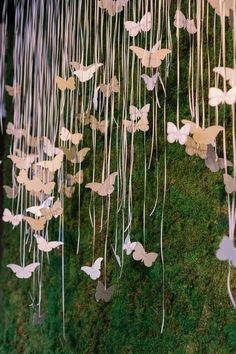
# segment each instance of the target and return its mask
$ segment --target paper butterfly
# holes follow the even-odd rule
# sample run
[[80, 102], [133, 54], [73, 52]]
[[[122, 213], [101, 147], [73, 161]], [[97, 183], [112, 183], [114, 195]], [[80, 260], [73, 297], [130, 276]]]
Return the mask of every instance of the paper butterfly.
[[197, 144], [192, 138], [188, 136], [185, 144], [186, 148], [185, 149], [186, 153], [190, 156], [197, 155], [201, 158], [204, 159], [206, 159], [207, 155], [207, 145], [201, 144]]
[[65, 142], [69, 140], [75, 145], [78, 145], [83, 138], [83, 135], [80, 133], [76, 133], [74, 134], [70, 133], [70, 131], [64, 127], [62, 127], [60, 133], [60, 139]]
[[52, 144], [48, 138], [44, 136], [43, 139], [43, 151], [46, 155], [50, 157], [54, 157], [54, 155], [56, 155], [60, 152], [59, 148], [57, 148]]
[[40, 219], [35, 219], [30, 217], [24, 216], [23, 218], [30, 226], [32, 230], [38, 231], [42, 231], [44, 229], [46, 222], [46, 218], [44, 217], [38, 218]]
[[141, 77], [144, 81], [146, 85], [146, 87], [148, 91], [152, 91], [155, 87], [158, 79], [159, 74], [157, 73], [155, 74], [151, 77], [147, 76], [149, 75], [143, 74], [142, 73]]
[[11, 269], [16, 275], [16, 277], [20, 278], [21, 279], [26, 279], [31, 277], [33, 272], [40, 266], [40, 263], [36, 262], [34, 263], [32, 263], [24, 267], [18, 266], [20, 265], [12, 264], [8, 264], [7, 267]]
[[114, 16], [117, 13], [121, 12], [123, 9], [127, 4], [129, 0], [115, 0], [117, 1], [111, 0], [99, 0], [98, 3], [99, 7], [102, 9], [107, 11], [110, 16]]
[[129, 49], [133, 51], [138, 57], [141, 61], [142, 65], [145, 67], [154, 68], [158, 68], [161, 64], [163, 59], [164, 60], [165, 59], [167, 55], [171, 53], [171, 50], [167, 49], [161, 49], [157, 50], [155, 46], [154, 50], [153, 48], [149, 51], [139, 47], [135, 46], [130, 46]]
[[147, 117], [148, 113], [150, 109], [150, 104], [147, 104], [141, 109], [140, 110], [135, 107], [136, 106], [131, 105], [129, 109], [130, 114], [131, 118], [131, 120], [136, 120], [138, 118], [143, 118]]
[[130, 238], [130, 234], [129, 236], [128, 234], [125, 240], [123, 246], [123, 250], [127, 253], [125, 254], [130, 255], [135, 249], [137, 242], [131, 242]]
[[[207, 147], [207, 157], [205, 160], [205, 165], [213, 172], [217, 172], [221, 169], [224, 169], [224, 158], [219, 158], [216, 153], [215, 149], [210, 143]], [[231, 162], [227, 160], [226, 163], [227, 166], [231, 167], [233, 166], [232, 162]]]
[[12, 199], [16, 198], [16, 197], [18, 193], [18, 189], [16, 187], [14, 188], [11, 187], [6, 185], [3, 185], [3, 187], [6, 193], [7, 197], [7, 198]]
[[81, 170], [79, 171], [74, 175], [68, 174], [66, 175], [67, 185], [69, 186], [73, 186], [75, 184], [82, 184], [83, 182], [83, 171]]
[[191, 121], [187, 120], [182, 120], [182, 123], [186, 125], [190, 125], [190, 133], [193, 134], [193, 138], [196, 143], [199, 144], [209, 145], [210, 144], [214, 145], [215, 140], [217, 136], [220, 132], [224, 130], [224, 128], [222, 126], [214, 125], [204, 129], [198, 126], [197, 125], [197, 124]]
[[8, 135], [12, 135], [16, 138], [14, 139], [21, 139], [21, 138], [26, 136], [26, 131], [25, 129], [21, 129], [15, 128], [14, 124], [10, 122], [7, 125], [6, 132]]
[[54, 198], [55, 197], [50, 197], [46, 199], [41, 205], [35, 206], [30, 207], [26, 209], [26, 212], [30, 212], [31, 213], [38, 217], [41, 217], [42, 215], [41, 211], [39, 210], [45, 208], [49, 208]]
[[29, 169], [31, 165], [35, 160], [37, 156], [33, 154], [30, 154], [23, 157], [21, 157], [14, 155], [8, 155], [7, 157], [12, 160], [13, 164], [19, 169], [25, 169], [23, 170]]
[[136, 131], [140, 131], [145, 132], [149, 130], [149, 123], [147, 117], [142, 117], [144, 118], [141, 118], [136, 122], [132, 120], [123, 120], [123, 124], [127, 131], [131, 133], [135, 133]]
[[34, 235], [36, 239], [37, 245], [37, 246], [40, 251], [47, 252], [47, 253], [60, 246], [63, 245], [63, 242], [55, 241], [48, 242], [42, 237], [38, 235]]
[[197, 27], [196, 29], [195, 24], [193, 18], [192, 20], [186, 19], [186, 18], [183, 13], [179, 10], [177, 10], [175, 14], [175, 17], [174, 26], [179, 29], [183, 28], [187, 30], [189, 34], [193, 34], [197, 32]]
[[188, 136], [190, 132], [190, 125], [188, 124], [185, 125], [180, 129], [177, 128], [174, 123], [170, 122], [168, 122], [167, 125], [167, 141], [170, 143], [178, 142], [182, 145], [184, 145], [186, 143]]
[[224, 236], [221, 242], [220, 243], [219, 248], [216, 253], [216, 256], [219, 260], [224, 261], [230, 261], [235, 268], [236, 266], [236, 249], [234, 246], [234, 242], [228, 236]]
[[223, 104], [225, 103], [229, 105], [232, 105], [236, 103], [236, 87], [231, 88], [229, 91], [225, 92], [215, 87], [210, 87], [209, 90], [209, 96], [208, 94], [209, 101], [209, 105], [213, 107], [215, 107], [219, 105], [219, 104]]
[[226, 192], [230, 194], [234, 192], [236, 192], [236, 182], [234, 178], [229, 175], [225, 173], [226, 174], [223, 174], [224, 181], [225, 187]]
[[75, 190], [75, 187], [69, 186], [70, 187], [65, 187], [65, 186], [62, 182], [59, 189], [59, 192], [65, 194], [67, 198], [72, 198], [72, 196]]
[[155, 261], [158, 255], [158, 254], [153, 252], [149, 253], [147, 253], [141, 243], [137, 242], [135, 249], [132, 255], [134, 260], [141, 261], [143, 262], [146, 267], [151, 267], [152, 265]]
[[60, 169], [63, 161], [63, 157], [64, 155], [63, 151], [59, 150], [61, 151], [53, 158], [55, 159], [45, 161], [41, 161], [36, 163], [36, 166], [40, 166], [44, 168], [46, 168], [51, 172], [55, 172]]
[[61, 201], [58, 199], [57, 199], [51, 208], [44, 208], [40, 209], [40, 211], [43, 217], [45, 217], [47, 221], [51, 220], [53, 216], [55, 218], [56, 218], [61, 215], [62, 215], [63, 211], [63, 209], [61, 205]]
[[95, 118], [96, 117], [91, 116], [90, 121], [90, 126], [92, 130], [96, 130], [102, 132], [100, 133], [105, 133], [107, 130], [109, 124], [108, 120], [102, 120], [100, 121]]
[[125, 21], [124, 23], [125, 29], [129, 32], [129, 36], [134, 37], [139, 33], [142, 32], [149, 32], [152, 27], [152, 16], [151, 12], [147, 12], [142, 18], [140, 21], [140, 22], [129, 21]]
[[67, 160], [75, 164], [76, 163], [82, 163], [84, 160], [87, 154], [90, 150], [90, 148], [84, 148], [79, 151], [74, 147], [73, 147], [70, 149], [64, 148], [66, 147], [61, 147], [61, 149], [66, 156]]
[[27, 191], [41, 192], [42, 190], [45, 194], [49, 195], [51, 194], [54, 188], [55, 184], [55, 182], [49, 182], [45, 184], [41, 182], [41, 180], [37, 177], [33, 177], [33, 179], [31, 180], [29, 179], [26, 171], [25, 170], [21, 170], [19, 174], [16, 178], [18, 183], [20, 184], [24, 184]]
[[234, 69], [226, 67], [217, 67], [213, 69], [214, 72], [219, 74], [220, 75], [227, 81], [229, 81], [229, 85], [232, 87], [235, 87], [236, 85], [236, 69]]
[[234, 8], [235, 4], [235, 0], [208, 0], [208, 1], [210, 4], [215, 10], [218, 16], [223, 16], [223, 13], [225, 16], [229, 16], [229, 10]]
[[112, 93], [118, 93], [120, 89], [119, 83], [115, 75], [113, 78], [112, 76], [110, 83], [106, 85], [107, 84], [100, 84], [100, 89], [104, 96], [106, 97], [110, 97]]
[[75, 86], [74, 77], [71, 77], [67, 79], [67, 80], [60, 77], [61, 76], [56, 76], [55, 80], [58, 87], [61, 91], [65, 91], [67, 89], [74, 90], [75, 88]]
[[118, 174], [119, 173], [115, 172], [111, 174], [110, 174], [103, 183], [100, 183], [94, 182], [86, 184], [85, 187], [88, 188], [97, 193], [101, 196], [105, 196], [109, 195], [114, 191], [114, 187], [115, 179]]
[[100, 256], [93, 264], [90, 268], [90, 266], [85, 266], [81, 267], [81, 270], [87, 274], [88, 275], [89, 275], [92, 280], [95, 280], [99, 278], [101, 274], [101, 263], [103, 260], [102, 256], [101, 258]]
[[99, 63], [95, 64], [92, 64], [86, 67], [81, 64], [74, 62], [70, 62], [71, 66], [75, 68], [75, 71], [72, 73], [80, 80], [78, 81], [84, 82], [88, 81], [92, 78], [94, 74], [98, 69], [98, 68], [102, 66], [104, 64]]
[[5, 208], [3, 212], [3, 215], [2, 219], [4, 222], [8, 222], [12, 224], [13, 226], [14, 227], [18, 225], [19, 225], [23, 218], [23, 215], [19, 214], [15, 215], [13, 215], [9, 209]]
[[97, 287], [96, 288], [95, 299], [98, 301], [102, 300], [106, 302], [109, 302], [111, 299], [113, 295], [115, 288], [115, 286], [114, 285], [106, 289], [102, 282], [98, 281]]

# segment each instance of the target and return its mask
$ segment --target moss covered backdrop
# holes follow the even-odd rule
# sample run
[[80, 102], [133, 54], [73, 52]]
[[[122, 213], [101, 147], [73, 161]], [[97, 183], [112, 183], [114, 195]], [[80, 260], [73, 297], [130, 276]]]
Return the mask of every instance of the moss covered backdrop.
[[[123, 276], [119, 280], [119, 270], [114, 259], [109, 259], [109, 280], [118, 287], [110, 304], [98, 303], [94, 300], [94, 284], [81, 274], [80, 267], [89, 254], [92, 240], [88, 214], [89, 202], [86, 190], [82, 187], [81, 197], [82, 211], [81, 215], [83, 240], [79, 256], [75, 254], [77, 242], [77, 202], [76, 197], [66, 203], [65, 218], [71, 221], [65, 224], [65, 283], [66, 339], [62, 337], [61, 297], [61, 258], [59, 253], [50, 258], [50, 266], [44, 276], [44, 308], [46, 315], [44, 322], [41, 326], [32, 326], [33, 311], [29, 308], [29, 299], [30, 283], [18, 281], [5, 266], [11, 261], [18, 246], [17, 234], [8, 224], [4, 224], [1, 242], [3, 253], [1, 261], [0, 294], [0, 354], [15, 353], [116, 353], [177, 353], [236, 353], [236, 312], [231, 305], [227, 294], [226, 283], [228, 264], [217, 261], [215, 253], [221, 239], [228, 229], [226, 199], [222, 177], [223, 172], [211, 173], [200, 158], [187, 156], [183, 147], [174, 144], [167, 147], [167, 190], [164, 219], [165, 293], [165, 301], [166, 315], [164, 333], [160, 334], [162, 310], [162, 267], [160, 258], [150, 270], [126, 256]], [[158, 170], [154, 161], [148, 174], [149, 181], [155, 181], [158, 172], [160, 190], [157, 210], [152, 217], [147, 217], [146, 232], [146, 240], [152, 240], [153, 249], [160, 250], [160, 225], [163, 197], [164, 145], [162, 120], [159, 118], [159, 133]], [[143, 140], [141, 136], [136, 139], [135, 152], [135, 172], [133, 181], [136, 192], [133, 207], [134, 221], [132, 233], [138, 241], [142, 239], [142, 212], [143, 194], [142, 190], [143, 176]], [[167, 121], [175, 121], [176, 109], [176, 39], [173, 33], [173, 57], [167, 87]], [[11, 185], [11, 163], [6, 157], [9, 151], [10, 137], [4, 134], [0, 139], [3, 152], [1, 168], [5, 184]], [[187, 82], [188, 52], [188, 35], [183, 33], [180, 48], [181, 81]], [[11, 82], [12, 72], [13, 22], [14, 17], [11, 13], [9, 20], [7, 63], [7, 82]], [[181, 85], [180, 100], [180, 119], [189, 119], [187, 86]], [[146, 204], [147, 210], [153, 210], [153, 185], [148, 182]], [[92, 155], [86, 159], [84, 166], [85, 182], [89, 182], [91, 177]], [[4, 127], [12, 120], [12, 108], [11, 99], [7, 97], [7, 116]], [[147, 134], [147, 149], [150, 149], [151, 136]], [[10, 207], [10, 201], [4, 198], [4, 207]], [[182, 1], [182, 8], [187, 9], [187, 2]], [[91, 135], [87, 134], [86, 140], [91, 143]], [[232, 283], [232, 289], [236, 292], [236, 283]], [[173, 3], [172, 18], [176, 9]], [[52, 225], [51, 232], [57, 232]]]

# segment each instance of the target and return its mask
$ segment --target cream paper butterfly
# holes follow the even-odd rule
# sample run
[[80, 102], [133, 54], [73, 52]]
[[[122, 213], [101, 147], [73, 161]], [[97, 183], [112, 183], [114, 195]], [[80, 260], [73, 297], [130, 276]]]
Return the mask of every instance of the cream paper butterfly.
[[122, 11], [123, 9], [127, 4], [129, 0], [115, 0], [117, 1], [109, 0], [99, 0], [98, 2], [98, 6], [102, 9], [107, 11], [110, 16], [113, 16]]
[[189, 34], [193, 34], [197, 32], [197, 27], [196, 29], [195, 24], [193, 18], [192, 20], [186, 19], [185, 15], [179, 10], [177, 10], [175, 14], [175, 17], [174, 26], [179, 29], [183, 28], [187, 30]]
[[158, 256], [158, 254], [154, 252], [147, 253], [141, 243], [137, 242], [135, 249], [132, 255], [134, 260], [143, 262], [146, 267], [151, 267], [152, 265], [155, 261]]
[[149, 32], [152, 27], [152, 16], [151, 12], [147, 12], [142, 18], [140, 21], [140, 22], [129, 21], [125, 21], [124, 23], [125, 29], [129, 32], [129, 36], [133, 37], [137, 36], [138, 33], [143, 32]]
[[88, 81], [92, 78], [94, 74], [103, 64], [100, 63], [92, 64], [88, 66], [83, 66], [83, 65], [76, 62], [70, 62], [71, 66], [76, 70], [72, 73], [79, 79], [80, 82], [84, 82]]
[[72, 134], [67, 128], [63, 127], [62, 126], [60, 133], [60, 139], [64, 142], [68, 141], [69, 139], [74, 145], [78, 145], [83, 138], [83, 135], [80, 133], [76, 133]]
[[236, 85], [236, 67], [235, 69], [226, 67], [217, 67], [213, 69], [213, 73], [214, 72], [222, 76], [225, 80], [229, 82], [229, 84], [231, 87], [235, 87]]
[[159, 44], [157, 44], [149, 51], [145, 49], [135, 46], [130, 46], [129, 49], [133, 51], [141, 61], [141, 62], [144, 67], [153, 68], [158, 68], [166, 57], [167, 55], [171, 53], [171, 50], [167, 49], [157, 49]]
[[40, 266], [40, 263], [36, 262], [34, 263], [32, 263], [24, 267], [18, 266], [20, 265], [12, 264], [8, 264], [7, 267], [9, 268], [15, 273], [16, 277], [22, 279], [26, 279], [31, 277], [33, 272]]
[[167, 125], [167, 141], [170, 143], [179, 142], [179, 144], [183, 145], [186, 143], [188, 136], [190, 132], [190, 125], [188, 124], [185, 125], [180, 129], [177, 128], [174, 123], [170, 122], [168, 122]]
[[88, 188], [97, 193], [101, 196], [105, 196], [109, 195], [114, 191], [114, 187], [115, 179], [118, 174], [119, 173], [115, 172], [111, 174], [110, 174], [103, 183], [94, 182], [86, 184], [85, 187]]
[[74, 77], [71, 77], [67, 79], [64, 79], [59, 76], [56, 76], [55, 79], [55, 81], [57, 85], [58, 89], [62, 90], [60, 91], [65, 91], [67, 89], [74, 90], [75, 88], [75, 86]]
[[232, 88], [229, 91], [225, 92], [218, 88], [214, 87], [210, 87], [209, 90], [208, 99], [209, 97], [209, 105], [213, 107], [215, 107], [219, 105], [219, 104], [223, 104], [225, 103], [229, 105], [232, 105], [236, 103], [236, 86]]

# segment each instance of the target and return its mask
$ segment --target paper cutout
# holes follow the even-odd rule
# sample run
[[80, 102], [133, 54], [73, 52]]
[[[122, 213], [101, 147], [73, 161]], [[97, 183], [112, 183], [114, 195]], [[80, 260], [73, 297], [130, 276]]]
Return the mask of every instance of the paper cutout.
[[23, 218], [30, 226], [32, 230], [38, 231], [42, 231], [44, 229], [46, 222], [46, 218], [44, 217], [38, 218], [40, 219], [36, 219], [26, 216], [23, 217]]
[[158, 79], [159, 74], [157, 73], [155, 74], [151, 77], [147, 76], [149, 75], [143, 74], [142, 73], [141, 78], [144, 80], [146, 87], [147, 90], [150, 91], [154, 90], [155, 87]]
[[73, 72], [73, 76], [74, 75], [78, 78], [80, 82], [84, 82], [88, 81], [92, 78], [94, 74], [103, 64], [99, 63], [95, 64], [92, 64], [88, 66], [84, 66], [81, 64], [74, 62], [70, 62], [71, 66], [75, 68], [77, 70]]
[[174, 123], [170, 122], [168, 122], [167, 125], [167, 141], [170, 143], [179, 142], [179, 144], [184, 145], [187, 141], [188, 136], [190, 132], [190, 124], [186, 124], [180, 129], [177, 128]]
[[17, 187], [13, 188], [9, 186], [5, 185], [3, 185], [3, 189], [4, 189], [7, 196], [7, 198], [12, 199], [16, 198], [17, 194], [18, 196], [18, 191]]
[[21, 222], [23, 218], [23, 215], [19, 214], [15, 215], [13, 215], [9, 209], [5, 208], [3, 212], [3, 215], [2, 219], [4, 222], [8, 222], [12, 224], [14, 226], [12, 227], [18, 226]]
[[125, 240], [123, 246], [123, 250], [127, 253], [125, 254], [129, 255], [134, 251], [137, 244], [137, 242], [131, 242], [130, 235], [127, 235], [126, 239]]
[[226, 174], [223, 174], [224, 181], [225, 187], [226, 192], [230, 194], [234, 192], [236, 192], [236, 182], [234, 178], [229, 175], [225, 173]]
[[123, 9], [127, 4], [129, 0], [115, 0], [117, 1], [109, 0], [99, 0], [98, 2], [98, 6], [102, 9], [107, 11], [110, 16], [113, 16], [122, 11]]
[[61, 183], [59, 188], [59, 192], [66, 195], [67, 198], [72, 198], [72, 196], [75, 190], [75, 187], [70, 186], [68, 187], [64, 187], [66, 186], [62, 183]]
[[19, 129], [15, 128], [14, 124], [10, 122], [8, 122], [6, 130], [6, 132], [8, 135], [12, 135], [16, 138], [14, 139], [21, 139], [21, 138], [26, 136], [26, 130], [24, 129]]
[[114, 76], [113, 78], [112, 76], [110, 83], [106, 85], [107, 84], [100, 84], [100, 89], [104, 96], [108, 98], [109, 97], [110, 97], [112, 93], [119, 93], [120, 88], [119, 83], [116, 76]]
[[107, 289], [105, 287], [103, 283], [99, 281], [98, 282], [96, 289], [95, 298], [98, 301], [103, 300], [101, 301], [109, 302], [111, 299], [115, 290], [116, 286], [112, 286]]
[[43, 252], [47, 252], [46, 253], [50, 252], [54, 249], [59, 247], [59, 246], [63, 245], [63, 242], [58, 241], [54, 241], [48, 242], [42, 237], [39, 235], [34, 235], [36, 239], [38, 249]]
[[196, 27], [193, 18], [192, 20], [186, 19], [185, 15], [179, 10], [177, 10], [175, 14], [175, 17], [174, 26], [179, 29], [183, 28], [187, 30], [189, 34], [194, 34], [197, 32], [197, 28]]
[[35, 206], [30, 207], [26, 209], [26, 212], [30, 212], [31, 213], [38, 217], [41, 217], [42, 215], [41, 211], [39, 210], [45, 208], [49, 208], [54, 198], [55, 197], [50, 197], [46, 199], [41, 205]]
[[141, 58], [141, 62], [144, 67], [154, 68], [158, 68], [161, 64], [164, 59], [165, 59], [167, 55], [171, 53], [171, 50], [167, 49], [165, 49], [153, 50], [153, 48], [149, 51], [139, 47], [135, 46], [130, 46], [129, 49], [133, 51], [138, 57], [140, 60]]
[[15, 155], [9, 155], [7, 156], [15, 165], [18, 169], [25, 170], [29, 169], [31, 165], [35, 160], [37, 156], [33, 154], [28, 154], [30, 155], [25, 155], [24, 157], [20, 157]]
[[136, 131], [140, 131], [145, 132], [149, 130], [149, 123], [147, 118], [145, 117], [146, 118], [142, 118], [137, 122], [129, 120], [123, 120], [123, 124], [129, 133], [135, 133]]
[[46, 155], [50, 157], [54, 157], [54, 155], [57, 155], [60, 151], [60, 149], [55, 147], [50, 141], [47, 137], [43, 137], [43, 151]]
[[111, 246], [111, 247], [113, 251], [114, 255], [119, 266], [120, 268], [121, 266], [121, 261], [120, 257], [116, 252], [112, 245]]
[[69, 89], [73, 91], [75, 88], [75, 86], [74, 77], [69, 77], [68, 79], [64, 79], [59, 76], [56, 75], [55, 80], [56, 83], [59, 90], [64, 91], [67, 89]]
[[43, 217], [45, 217], [47, 221], [51, 220], [53, 216], [55, 218], [56, 218], [61, 215], [62, 215], [63, 211], [63, 209], [61, 205], [61, 201], [58, 199], [57, 199], [51, 208], [44, 208], [40, 209], [40, 211]]
[[192, 138], [188, 136], [185, 144], [186, 146], [185, 150], [187, 154], [191, 156], [196, 155], [198, 155], [200, 158], [205, 159], [207, 158], [207, 145], [201, 144], [197, 144]]
[[152, 16], [151, 12], [147, 12], [142, 18], [140, 21], [140, 22], [129, 21], [125, 21], [124, 24], [126, 30], [128, 31], [129, 35], [129, 36], [133, 37], [137, 36], [140, 32], [149, 32], [152, 27]]
[[68, 160], [73, 163], [82, 163], [84, 160], [87, 154], [90, 150], [90, 148], [84, 148], [79, 151], [77, 151], [76, 147], [72, 147], [71, 149], [68, 149], [64, 147], [61, 147], [61, 149], [66, 156], [67, 160]]
[[27, 279], [31, 277], [33, 273], [40, 265], [40, 263], [36, 262], [34, 263], [32, 263], [24, 267], [18, 266], [20, 265], [12, 264], [8, 264], [7, 267], [11, 269], [15, 274], [17, 278], [23, 279]]
[[224, 236], [221, 242], [220, 243], [219, 248], [216, 253], [216, 256], [219, 260], [224, 261], [230, 261], [235, 268], [236, 266], [236, 249], [234, 246], [234, 242], [228, 236]]
[[209, 144], [214, 145], [215, 141], [216, 138], [219, 133], [225, 129], [222, 126], [214, 125], [204, 129], [200, 127], [197, 126], [196, 123], [192, 122], [188, 120], [182, 120], [182, 123], [186, 125], [190, 125], [190, 133], [193, 134], [193, 138], [196, 143], [200, 144], [209, 145]]
[[95, 88], [94, 89], [94, 94], [93, 98], [94, 110], [96, 111], [98, 107], [98, 92], [100, 88], [100, 86], [99, 86]]
[[88, 113], [78, 114], [76, 116], [83, 125], [86, 126], [90, 124], [90, 121], [91, 117], [95, 117], [89, 113], [91, 112], [86, 112]]
[[208, 0], [208, 1], [210, 4], [215, 10], [218, 16], [223, 16], [223, 14], [228, 17], [229, 15], [229, 10], [234, 8], [235, 4], [235, 1], [233, 0]]
[[78, 145], [83, 138], [83, 135], [80, 133], [76, 133], [74, 134], [70, 133], [70, 131], [64, 127], [62, 127], [60, 133], [60, 139], [65, 142], [69, 140], [75, 145]]
[[108, 120], [104, 120], [98, 121], [95, 117], [91, 116], [90, 119], [90, 126], [92, 130], [97, 130], [104, 134], [106, 132], [109, 125], [109, 124]]
[[150, 109], [150, 104], [147, 104], [140, 109], [140, 110], [135, 107], [136, 106], [131, 105], [129, 109], [130, 114], [131, 118], [131, 120], [136, 120], [138, 118], [146, 118]]
[[62, 163], [64, 154], [63, 155], [63, 151], [60, 151], [56, 156], [54, 159], [46, 161], [41, 161], [36, 163], [36, 166], [42, 166], [40, 167], [46, 168], [51, 172], [55, 172], [61, 168]]
[[232, 105], [236, 103], [236, 87], [231, 88], [229, 91], [225, 92], [218, 88], [214, 87], [210, 87], [209, 90], [209, 96], [208, 94], [209, 101], [209, 105], [213, 107], [215, 107], [219, 105], [219, 104], [223, 104], [225, 103], [229, 105]]
[[119, 173], [115, 172], [111, 174], [110, 174], [103, 183], [100, 183], [94, 182], [86, 184], [85, 187], [88, 188], [97, 193], [101, 196], [107, 196], [111, 194], [114, 190], [114, 185], [116, 176], [118, 176], [118, 174]]
[[83, 171], [81, 170], [79, 171], [74, 175], [68, 174], [66, 176], [67, 182], [67, 186], [73, 186], [75, 184], [82, 184], [83, 182]]
[[21, 89], [19, 85], [14, 86], [6, 85], [5, 84], [5, 88], [8, 94], [13, 97], [21, 93]]
[[135, 249], [132, 255], [134, 260], [140, 261], [143, 262], [146, 267], [151, 267], [152, 265], [155, 261], [158, 256], [158, 254], [153, 252], [147, 253], [141, 243], [137, 242]]
[[91, 268], [90, 266], [85, 266], [81, 267], [81, 270], [87, 274], [93, 280], [94, 280], [98, 279], [101, 275], [101, 262], [104, 260], [102, 259], [104, 258], [100, 257], [92, 264]]
[[26, 171], [25, 170], [21, 170], [19, 174], [16, 178], [18, 183], [20, 184], [24, 184], [26, 190], [36, 192], [36, 193], [39, 192], [43, 191], [45, 194], [50, 195], [52, 192], [55, 186], [55, 182], [49, 182], [45, 184], [41, 182], [41, 180], [37, 177], [33, 177], [33, 179], [31, 180], [29, 179]]
[[[221, 169], [224, 169], [224, 158], [219, 158], [216, 153], [215, 149], [211, 144], [207, 146], [207, 157], [205, 161], [205, 165], [212, 171], [210, 172], [217, 172]], [[232, 162], [227, 160], [226, 163], [226, 164], [228, 167], [232, 167], [233, 166]]]
[[236, 85], [236, 69], [234, 69], [226, 67], [217, 67], [213, 69], [214, 72], [222, 76], [228, 82], [231, 87], [235, 87]]

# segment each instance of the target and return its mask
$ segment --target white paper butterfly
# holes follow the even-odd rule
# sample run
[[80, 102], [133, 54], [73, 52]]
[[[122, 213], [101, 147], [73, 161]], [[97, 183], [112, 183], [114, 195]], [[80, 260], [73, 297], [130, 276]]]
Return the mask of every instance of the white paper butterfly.
[[80, 80], [78, 81], [84, 82], [88, 81], [92, 78], [94, 74], [98, 69], [98, 68], [102, 66], [104, 64], [99, 63], [95, 64], [92, 64], [86, 67], [81, 64], [74, 62], [69, 63], [77, 70], [73, 72], [73, 75], [77, 75], [75, 76]]
[[236, 267], [236, 249], [233, 242], [228, 236], [224, 236], [221, 242], [220, 243], [219, 248], [216, 253], [216, 257], [220, 260], [223, 261], [231, 261], [233, 266]]
[[125, 254], [130, 255], [135, 249], [137, 242], [131, 242], [130, 235], [127, 235], [126, 239], [125, 240], [123, 246], [123, 250], [127, 253]]
[[222, 90], [215, 87], [211, 87], [209, 90], [209, 96], [208, 94], [209, 101], [209, 105], [214, 107], [220, 105], [218, 104], [223, 104], [225, 103], [229, 105], [232, 105], [236, 103], [236, 86], [227, 91], [227, 92], [222, 91]]
[[37, 263], [32, 263], [24, 267], [18, 266], [20, 265], [12, 264], [8, 264], [7, 267], [11, 269], [16, 275], [16, 277], [20, 278], [21, 279], [26, 279], [31, 277], [33, 272], [40, 266], [40, 263], [36, 262]]
[[170, 122], [168, 122], [167, 125], [167, 139], [169, 143], [179, 142], [182, 146], [183, 145], [186, 143], [188, 135], [189, 135], [191, 127], [189, 123], [185, 125], [180, 129], [177, 128], [174, 123]]
[[2, 219], [4, 222], [8, 222], [12, 224], [13, 226], [14, 227], [18, 225], [19, 225], [23, 218], [23, 215], [19, 214], [15, 215], [13, 215], [9, 209], [5, 208], [3, 212], [3, 215]]
[[35, 236], [38, 248], [40, 251], [47, 252], [47, 253], [51, 251], [51, 250], [56, 248], [64, 244], [63, 243], [63, 242], [58, 241], [54, 241], [48, 242], [42, 237], [38, 235], [33, 235]]
[[131, 120], [136, 120], [138, 118], [146, 118], [150, 109], [150, 104], [146, 104], [145, 106], [140, 109], [140, 110], [135, 107], [136, 106], [131, 105], [129, 110], [130, 112], [130, 116]]
[[81, 270], [85, 272], [88, 276], [89, 275], [92, 280], [95, 280], [99, 278], [101, 274], [101, 270], [100, 272], [101, 267], [101, 263], [103, 260], [102, 256], [101, 258], [100, 256], [93, 264], [90, 268], [90, 266], [85, 266], [81, 267]]
[[57, 155], [60, 151], [60, 149], [55, 147], [47, 137], [43, 137], [43, 151], [46, 155], [50, 157], [54, 157], [54, 155]]
[[144, 81], [146, 85], [146, 87], [148, 91], [152, 91], [154, 89], [157, 82], [158, 76], [159, 76], [157, 72], [156, 74], [155, 74], [151, 77], [147, 76], [149, 75], [143, 74], [142, 73], [141, 77]]
[[45, 208], [50, 208], [52, 202], [54, 198], [55, 197], [50, 197], [46, 199], [41, 205], [35, 206], [30, 207], [26, 209], [26, 212], [29, 212], [33, 214], [38, 217], [41, 217], [42, 215], [41, 211], [40, 210], [40, 209]]
[[129, 21], [125, 21], [124, 23], [125, 29], [129, 32], [129, 36], [134, 37], [140, 32], [149, 32], [152, 27], [152, 16], [151, 12], [147, 12], [142, 18], [140, 21], [140, 22]]
[[179, 10], [177, 10], [175, 14], [175, 18], [174, 25], [175, 27], [180, 29], [183, 28], [187, 30], [189, 34], [193, 34], [197, 32], [197, 27], [196, 29], [195, 24], [193, 18], [192, 20], [186, 19], [185, 15]]

